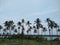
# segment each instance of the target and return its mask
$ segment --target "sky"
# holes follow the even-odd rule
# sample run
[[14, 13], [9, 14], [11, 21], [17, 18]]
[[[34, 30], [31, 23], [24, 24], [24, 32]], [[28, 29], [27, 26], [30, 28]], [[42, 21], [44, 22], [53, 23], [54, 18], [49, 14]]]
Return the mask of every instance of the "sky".
[[44, 25], [46, 22], [43, 22], [47, 19], [45, 18], [49, 18], [53, 20], [60, 25], [60, 0], [0, 0], [0, 24], [4, 24], [2, 23], [5, 22], [7, 20], [12, 20], [16, 23], [22, 19], [23, 17], [26, 21], [29, 20], [33, 23], [36, 18], [40, 18]]
[[55, 21], [60, 25], [60, 0], [0, 0], [0, 23], [4, 22], [6, 20], [14, 20], [15, 22], [19, 21], [23, 18], [26, 20], [30, 20], [31, 22], [35, 20], [36, 18], [40, 18], [42, 21], [46, 19], [46, 18], [50, 18], [54, 20]]

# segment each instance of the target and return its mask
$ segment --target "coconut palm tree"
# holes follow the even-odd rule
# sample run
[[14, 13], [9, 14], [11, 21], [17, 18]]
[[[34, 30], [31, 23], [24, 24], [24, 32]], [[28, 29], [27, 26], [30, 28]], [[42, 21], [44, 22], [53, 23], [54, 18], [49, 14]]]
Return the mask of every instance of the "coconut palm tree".
[[23, 44], [23, 42], [24, 30], [25, 30], [24, 25], [25, 20], [23, 18], [20, 23], [19, 21], [18, 23], [19, 27], [17, 28], [20, 29], [20, 27], [22, 31], [21, 34], [21, 38], [22, 40], [21, 43], [22, 41], [21, 45]]
[[38, 17], [35, 22], [36, 26], [38, 30], [38, 34], [39, 36], [39, 32], [40, 24], [40, 19]]
[[13, 21], [9, 21], [9, 22], [10, 34], [11, 36], [11, 27], [13, 26], [14, 22]]
[[32, 27], [29, 25], [31, 25], [30, 21], [27, 21], [26, 25], [28, 26], [27, 35], [29, 31], [31, 32]]
[[20, 34], [24, 35], [24, 30], [25, 30], [24, 26], [25, 20], [23, 19], [21, 20], [22, 24], [22, 33]]
[[[42, 31], [45, 33], [46, 31], [48, 30], [44, 27], [43, 26]], [[44, 34], [44, 35], [45, 35], [45, 34]]]
[[[20, 23], [20, 21], [16, 24], [18, 24], [18, 29], [23, 28], [21, 30], [22, 30], [21, 34], [23, 32], [24, 26], [24, 24], [25, 20], [23, 18]], [[19, 29], [19, 34], [20, 32], [20, 31]]]
[[10, 36], [11, 34], [11, 27], [13, 26], [14, 22], [12, 21], [5, 21], [4, 25], [10, 32]]
[[21, 22], [16, 23], [18, 24], [18, 34], [20, 34], [20, 31], [22, 24]]
[[36, 28], [38, 31], [38, 36], [40, 32], [39, 31], [40, 28], [43, 28], [43, 24], [42, 26], [40, 19], [38, 17], [35, 22], [36, 26]]
[[[53, 23], [48, 17], [46, 20], [48, 24], [49, 34], [50, 35], [51, 35], [50, 31], [53, 30]], [[52, 31], [52, 33], [53, 33], [53, 32]]]
[[3, 28], [0, 24], [0, 33], [2, 28], [3, 30]]
[[[53, 21], [48, 18], [46, 20], [48, 24], [49, 34], [50, 35], [51, 34], [50, 31], [52, 31], [52, 36], [53, 34], [53, 29], [56, 28], [57, 29], [59, 27], [57, 23], [54, 22], [56, 21]], [[50, 40], [54, 39], [52, 38], [54, 37], [50, 37]], [[52, 45], [52, 41], [50, 44]]]
[[[40, 19], [38, 17], [35, 22], [36, 28], [37, 31], [38, 29], [38, 34], [37, 38], [38, 42], [40, 38], [39, 34], [40, 36], [39, 32], [40, 34], [39, 29], [43, 27], [43, 25], [41, 23]], [[41, 35], [41, 37], [42, 37], [42, 36]]]
[[22, 26], [22, 30], [21, 35], [24, 35], [24, 31], [25, 29], [23, 25]]
[[3, 28], [0, 24], [0, 33], [2, 28]]

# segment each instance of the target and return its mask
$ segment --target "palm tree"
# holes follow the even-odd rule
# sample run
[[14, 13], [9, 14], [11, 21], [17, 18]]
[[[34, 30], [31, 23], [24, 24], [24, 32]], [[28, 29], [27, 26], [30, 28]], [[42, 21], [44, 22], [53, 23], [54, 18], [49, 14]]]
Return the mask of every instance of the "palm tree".
[[22, 29], [21, 36], [22, 41], [20, 42], [22, 42], [21, 45], [23, 45], [24, 34], [24, 30], [25, 30], [24, 26], [22, 24], [22, 28], [21, 31]]
[[35, 22], [36, 26], [36, 29], [38, 29], [38, 36], [39, 34], [40, 22], [41, 22], [39, 18], [37, 18]]
[[[46, 20], [48, 24], [49, 34], [50, 36], [51, 33], [50, 32], [53, 28], [53, 23], [48, 17]], [[52, 32], [53, 34], [53, 31]]]
[[32, 27], [29, 25], [31, 25], [30, 21], [27, 21], [26, 25], [28, 26], [27, 35], [29, 31], [31, 32]]
[[0, 24], [0, 33], [2, 28], [3, 28]]
[[[24, 31], [22, 30], [24, 27], [24, 22], [25, 22], [23, 18], [20, 23], [19, 21], [18, 23], [18, 27], [19, 25], [18, 29], [23, 28], [21, 30], [23, 31], [21, 33]], [[20, 34], [20, 29], [19, 32]]]
[[13, 26], [14, 22], [12, 21], [5, 21], [4, 25], [5, 24], [4, 26], [8, 29], [9, 29], [10, 33], [11, 36], [11, 27]]
[[[40, 19], [38, 17], [35, 22], [36, 26], [36, 28], [38, 31], [38, 36], [39, 34], [39, 29], [44, 27], [43, 26], [41, 23]], [[42, 36], [42, 32], [41, 30], [41, 34]]]
[[[38, 17], [35, 22], [36, 26], [36, 28], [38, 31], [38, 35], [37, 39], [39, 42], [40, 37], [39, 34], [40, 36], [39, 32], [40, 34], [39, 29], [43, 27], [43, 25], [41, 23], [40, 19]], [[42, 37], [42, 36], [41, 35], [41, 37]]]
[[20, 34], [20, 28], [22, 25], [22, 23], [20, 22], [18, 22], [18, 34]]
[[[42, 31], [45, 33], [46, 31], [48, 30], [44, 27], [43, 26]], [[44, 35], [45, 35], [45, 34], [44, 34]]]
[[[48, 18], [46, 20], [48, 24], [49, 34], [50, 35], [51, 34], [50, 31], [52, 31], [52, 36], [53, 34], [53, 29], [56, 28], [57, 29], [59, 27], [58, 24]], [[54, 39], [52, 38], [54, 37], [50, 37], [50, 40]], [[52, 41], [51, 44], [52, 45]]]
[[2, 28], [3, 28], [0, 24], [0, 33]]
[[9, 21], [9, 22], [10, 34], [11, 36], [11, 27], [13, 26], [14, 22], [13, 21]]
[[25, 29], [23, 25], [22, 26], [22, 30], [21, 35], [24, 35], [24, 31]]
[[24, 26], [25, 20], [23, 19], [21, 20], [22, 24], [22, 33], [20, 34], [24, 35], [24, 30], [25, 30]]
[[25, 20], [23, 18], [20, 23], [19, 21], [18, 24], [19, 25], [18, 29], [22, 28], [21, 31], [22, 29], [21, 36], [22, 41], [20, 42], [22, 42], [21, 45], [23, 44], [23, 38], [25, 27], [24, 29], [24, 24]]

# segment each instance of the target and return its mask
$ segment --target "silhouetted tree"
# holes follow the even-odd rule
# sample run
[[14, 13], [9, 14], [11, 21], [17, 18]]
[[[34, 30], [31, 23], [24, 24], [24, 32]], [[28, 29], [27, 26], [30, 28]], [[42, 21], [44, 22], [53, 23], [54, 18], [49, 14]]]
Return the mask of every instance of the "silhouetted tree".
[[0, 24], [0, 33], [3, 28]]
[[5, 21], [4, 25], [10, 32], [10, 36], [11, 34], [11, 27], [13, 26], [14, 22], [12, 21]]
[[27, 21], [26, 25], [28, 26], [27, 33], [28, 34], [30, 30], [30, 34], [31, 32], [32, 27], [29, 25], [31, 25], [30, 21]]
[[[58, 28], [58, 24], [48, 18], [46, 20], [48, 24], [49, 34], [50, 35], [51, 34], [50, 31], [52, 31], [52, 36], [53, 34], [53, 30], [54, 28]], [[51, 41], [53, 37], [50, 37], [50, 39]], [[52, 45], [52, 41], [51, 44]]]
[[40, 24], [41, 22], [39, 18], [37, 18], [35, 22], [36, 26], [36, 29], [38, 29], [38, 34], [39, 36], [39, 32]]
[[20, 34], [24, 35], [24, 30], [25, 30], [24, 26], [25, 20], [23, 19], [21, 20], [22, 24], [22, 33]]
[[18, 22], [18, 34], [20, 34], [20, 31], [22, 24], [21, 22]]
[[2, 28], [3, 28], [0, 24], [0, 32]]

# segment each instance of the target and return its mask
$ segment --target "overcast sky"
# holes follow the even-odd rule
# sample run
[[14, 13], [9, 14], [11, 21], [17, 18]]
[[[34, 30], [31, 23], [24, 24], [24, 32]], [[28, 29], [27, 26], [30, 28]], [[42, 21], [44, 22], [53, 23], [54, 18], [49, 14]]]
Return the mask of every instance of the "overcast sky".
[[39, 17], [42, 21], [46, 19], [47, 17], [52, 19], [55, 20], [59, 25], [60, 23], [60, 0], [0, 0], [0, 24], [4, 22], [6, 20], [14, 20], [16, 22], [23, 18], [26, 20], [30, 20], [31, 22], [35, 20], [35, 19]]

